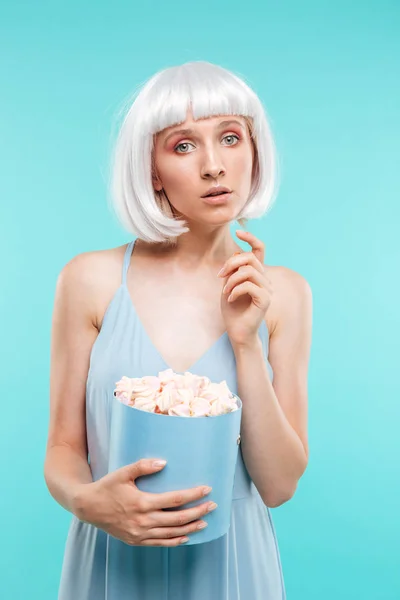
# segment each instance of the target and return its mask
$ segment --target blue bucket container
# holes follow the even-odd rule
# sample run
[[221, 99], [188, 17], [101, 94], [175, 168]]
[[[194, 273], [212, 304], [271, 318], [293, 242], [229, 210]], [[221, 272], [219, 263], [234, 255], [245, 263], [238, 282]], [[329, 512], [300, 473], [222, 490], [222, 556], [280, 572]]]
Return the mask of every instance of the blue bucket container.
[[209, 524], [205, 529], [189, 534], [190, 539], [184, 546], [208, 542], [224, 535], [229, 531], [235, 474], [240, 438], [240, 430], [242, 411], [242, 403], [239, 397], [234, 395], [239, 409], [229, 413], [210, 417], [187, 417], [173, 416], [149, 412], [125, 405], [114, 396], [112, 405], [109, 458], [109, 473], [143, 458], [159, 458], [167, 460], [167, 464], [161, 471], [136, 478], [136, 485], [139, 490], [152, 493], [161, 493], [181, 490], [204, 485], [212, 486], [212, 492], [205, 497], [167, 510], [181, 510], [192, 507], [207, 501], [215, 501], [219, 507], [200, 518]]

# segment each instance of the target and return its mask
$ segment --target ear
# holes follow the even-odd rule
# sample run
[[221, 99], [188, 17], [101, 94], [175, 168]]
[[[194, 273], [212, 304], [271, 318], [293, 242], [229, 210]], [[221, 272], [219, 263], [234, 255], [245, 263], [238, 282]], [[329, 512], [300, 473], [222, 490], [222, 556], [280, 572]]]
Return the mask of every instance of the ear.
[[157, 191], [161, 191], [163, 187], [161, 182], [160, 182], [158, 178], [153, 178], [152, 182], [153, 184], [154, 189]]
[[163, 186], [162, 187], [162, 183], [159, 178], [157, 172], [154, 162], [154, 156], [152, 156], [151, 164], [151, 168], [152, 184], [155, 190], [157, 191], [161, 191]]
[[154, 165], [152, 165], [152, 184], [155, 190], [157, 191], [161, 191], [162, 189], [162, 184], [156, 172]]

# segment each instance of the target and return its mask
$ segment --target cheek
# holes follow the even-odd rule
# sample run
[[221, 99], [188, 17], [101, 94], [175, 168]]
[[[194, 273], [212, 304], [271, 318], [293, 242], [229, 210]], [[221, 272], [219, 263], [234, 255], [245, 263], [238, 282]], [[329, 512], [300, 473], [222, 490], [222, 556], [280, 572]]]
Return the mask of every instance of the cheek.
[[193, 184], [193, 165], [188, 161], [183, 160], [178, 162], [171, 160], [165, 169], [164, 174], [164, 181], [169, 183], [170, 186], [174, 187], [178, 186], [182, 188]]
[[233, 174], [241, 178], [244, 176], [248, 175], [251, 177], [253, 162], [252, 154], [250, 149], [246, 149], [243, 153], [237, 153], [230, 164], [230, 168]]
[[193, 168], [183, 161], [179, 164], [174, 161], [170, 161], [169, 164], [164, 163], [162, 171], [160, 168], [160, 175], [163, 182], [164, 188], [172, 193], [179, 190], [181, 193], [186, 194], [188, 189], [191, 190], [193, 187]]

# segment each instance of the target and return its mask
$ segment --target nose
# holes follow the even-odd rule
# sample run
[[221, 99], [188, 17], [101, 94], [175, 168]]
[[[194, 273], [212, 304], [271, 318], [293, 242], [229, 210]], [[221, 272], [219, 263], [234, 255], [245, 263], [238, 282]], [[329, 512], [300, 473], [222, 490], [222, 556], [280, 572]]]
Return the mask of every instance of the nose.
[[226, 170], [223, 164], [222, 159], [218, 153], [211, 149], [205, 153], [203, 162], [201, 170], [201, 176], [205, 178], [210, 178], [210, 177], [215, 179], [225, 174]]

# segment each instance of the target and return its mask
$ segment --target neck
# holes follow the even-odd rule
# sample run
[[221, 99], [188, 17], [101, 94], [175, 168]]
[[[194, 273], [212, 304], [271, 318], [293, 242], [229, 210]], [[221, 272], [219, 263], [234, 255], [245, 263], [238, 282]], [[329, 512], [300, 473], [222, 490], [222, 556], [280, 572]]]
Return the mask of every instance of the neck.
[[207, 234], [202, 234], [191, 231], [177, 237], [176, 242], [172, 244], [169, 242], [153, 243], [149, 244], [141, 240], [137, 240], [137, 245], [147, 251], [160, 258], [163, 257], [176, 266], [184, 270], [189, 269], [209, 268], [214, 269], [221, 266], [234, 252], [241, 251], [241, 249], [232, 238], [228, 228], [224, 228]]

